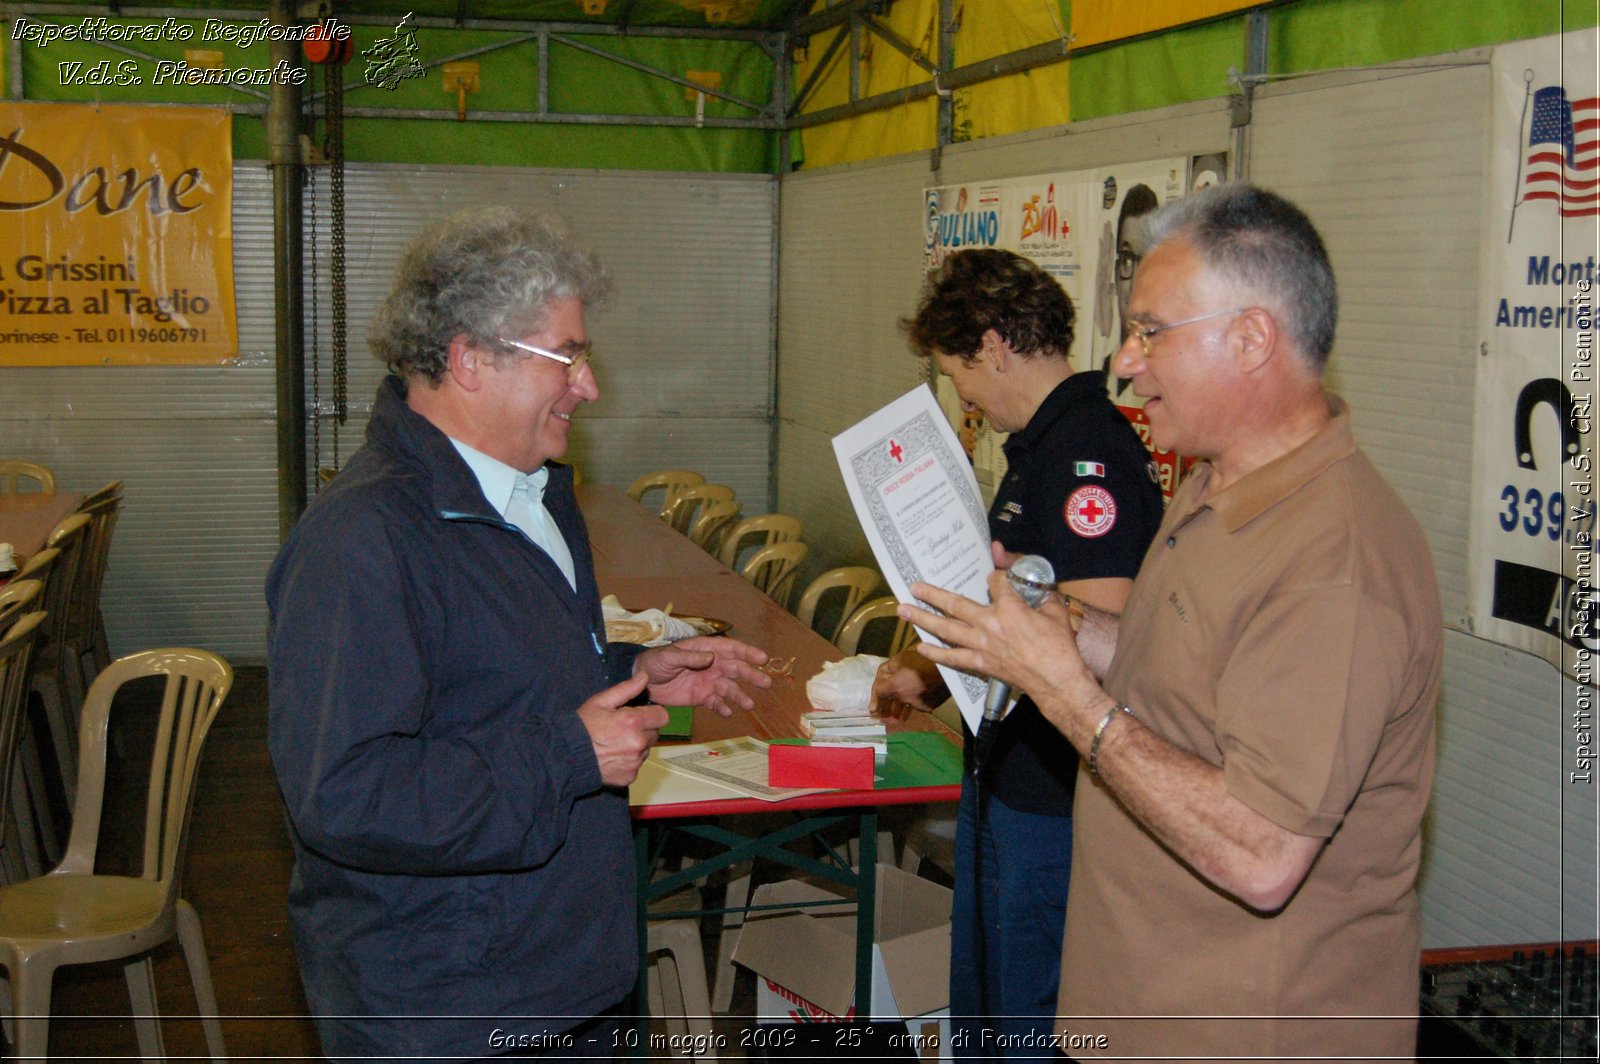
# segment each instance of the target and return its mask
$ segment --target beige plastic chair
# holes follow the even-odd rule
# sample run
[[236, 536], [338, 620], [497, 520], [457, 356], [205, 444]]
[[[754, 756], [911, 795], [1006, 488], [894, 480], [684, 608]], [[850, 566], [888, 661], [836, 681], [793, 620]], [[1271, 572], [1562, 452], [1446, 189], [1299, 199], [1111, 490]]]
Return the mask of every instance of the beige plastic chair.
[[107, 499], [120, 497], [123, 491], [124, 483], [120, 479], [109, 483], [100, 489], [87, 495], [79, 505], [77, 512], [84, 512]]
[[733, 502], [735, 493], [731, 487], [718, 484], [702, 484], [685, 487], [676, 492], [662, 518], [683, 535], [688, 535], [699, 512], [708, 504]]
[[787, 541], [760, 548], [748, 560], [741, 572], [744, 577], [784, 608], [788, 609], [800, 564], [809, 553], [809, 546], [799, 541]]
[[[692, 1036], [705, 1051], [692, 1055], [699, 1059], [716, 1058], [703, 946], [698, 919], [686, 916], [672, 919], [652, 919], [647, 922], [646, 955], [648, 960], [647, 979], [647, 1001], [650, 1014], [663, 1020], [671, 1040], [671, 1056], [687, 1057], [685, 1035]], [[692, 887], [653, 901], [649, 910], [655, 914], [699, 910], [702, 904], [700, 892]]]
[[[24, 741], [27, 731], [27, 699], [31, 681], [31, 656], [35, 639], [30, 635], [27, 654], [19, 662], [13, 659], [9, 673], [0, 666], [0, 715], [17, 713], [16, 733], [13, 739], [0, 742], [0, 759], [8, 748], [23, 765], [23, 778], [4, 772], [10, 761], [0, 760], [0, 776], [10, 779], [0, 791], [0, 811], [10, 800], [20, 838], [9, 844], [0, 835], [0, 846], [9, 846], [8, 856], [14, 858], [20, 853], [28, 877], [43, 872], [40, 847], [42, 829], [47, 824], [54, 841], [54, 817], [35, 822], [33, 814], [33, 800], [45, 794], [42, 768], [36, 743]], [[45, 590], [42, 579], [14, 579], [0, 587], [0, 639], [14, 622], [19, 623], [24, 616], [35, 617], [31, 627], [36, 627], [46, 619], [45, 613], [25, 614], [30, 608], [34, 608]], [[11, 881], [6, 870], [0, 867], [0, 883]], [[7, 688], [20, 684], [20, 693], [12, 696]], [[51, 855], [58, 856], [58, 847], [52, 846]], [[4, 737], [4, 727], [0, 727], [0, 738]], [[8, 717], [4, 726], [11, 726]], [[8, 747], [6, 741], [15, 743]]]
[[[159, 649], [121, 658], [96, 679], [85, 702], [79, 792], [66, 856], [54, 870], [39, 878], [0, 888], [0, 961], [8, 975], [14, 1051], [18, 1058], [46, 1056], [53, 975], [59, 966], [131, 958], [124, 967], [142, 1056], [164, 1057], [150, 951], [176, 936], [186, 959], [210, 1055], [222, 1060], [225, 1049], [198, 913], [180, 894], [180, 876], [199, 761], [207, 731], [232, 684], [232, 669], [221, 657], [196, 649]], [[167, 678], [156, 729], [145, 814], [142, 872], [137, 877], [94, 874], [104, 792], [108, 722], [115, 694], [126, 682], [153, 676]]]
[[816, 613], [822, 599], [837, 590], [843, 594], [838, 605], [837, 620], [826, 635], [830, 642], [836, 642], [845, 623], [864, 598], [878, 587], [881, 581], [878, 573], [874, 568], [863, 566], [852, 566], [828, 570], [811, 582], [802, 594], [796, 613], [797, 619], [815, 630]]
[[21, 615], [23, 609], [31, 603], [43, 590], [43, 580], [14, 578], [0, 588], [0, 631]]
[[79, 555], [77, 572], [73, 584], [65, 637], [66, 668], [76, 669], [75, 681], [80, 691], [86, 689], [90, 678], [109, 666], [111, 660], [105, 628], [101, 597], [110, 551], [122, 501], [120, 496], [112, 495], [92, 504], [85, 504], [77, 512], [91, 518], [85, 544]]
[[918, 640], [913, 626], [897, 617], [897, 600], [892, 596], [880, 596], [859, 607], [846, 621], [835, 644], [848, 656], [856, 654], [863, 634], [868, 625], [883, 619], [894, 619], [896, 623], [887, 647], [882, 653], [890, 657]]
[[[22, 766], [28, 795], [37, 818], [37, 834], [43, 847], [45, 857], [52, 863], [61, 856], [61, 834], [57, 829], [52, 796], [56, 789], [45, 777], [39, 732], [35, 731], [32, 737], [23, 743]], [[37, 689], [41, 648], [48, 636], [51, 610], [55, 605], [60, 586], [56, 579], [62, 558], [61, 550], [45, 547], [29, 557], [7, 588], [26, 583], [38, 584], [40, 589], [35, 605], [47, 614], [30, 658], [29, 673], [30, 690]], [[76, 780], [75, 761], [65, 756], [61, 745], [69, 740], [56, 734], [57, 727], [66, 728], [75, 736], [76, 728], [63, 714], [52, 721], [46, 704], [46, 724], [49, 735], [49, 749], [57, 766], [56, 779], [61, 781], [61, 800], [65, 802], [65, 780]]]
[[[45, 615], [41, 610], [22, 615], [11, 625], [0, 624], [0, 821], [0, 885], [19, 881], [42, 874], [43, 868], [28, 793], [15, 774], [26, 724], [29, 658]], [[12, 816], [3, 815], [7, 805], [12, 810]], [[38, 583], [29, 581], [36, 591]]]
[[[697, 473], [685, 470], [665, 470], [644, 475], [635, 480], [627, 490], [629, 496], [649, 508], [654, 509], [665, 518], [671, 507], [677, 493], [684, 488], [704, 484], [704, 477]], [[660, 489], [663, 493], [659, 506], [646, 501], [645, 496]]]
[[689, 539], [715, 557], [728, 532], [734, 525], [742, 511], [742, 504], [735, 499], [724, 502], [711, 502], [702, 507], [690, 528]]
[[739, 571], [744, 568], [738, 563], [741, 553], [749, 546], [765, 546], [799, 539], [804, 529], [799, 519], [782, 514], [772, 513], [743, 519], [728, 532], [717, 556], [724, 565]]
[[22, 492], [23, 480], [30, 480], [37, 483], [37, 492], [43, 494], [55, 494], [55, 480], [53, 474], [49, 468], [39, 464], [17, 459], [0, 459], [0, 494], [16, 494]]

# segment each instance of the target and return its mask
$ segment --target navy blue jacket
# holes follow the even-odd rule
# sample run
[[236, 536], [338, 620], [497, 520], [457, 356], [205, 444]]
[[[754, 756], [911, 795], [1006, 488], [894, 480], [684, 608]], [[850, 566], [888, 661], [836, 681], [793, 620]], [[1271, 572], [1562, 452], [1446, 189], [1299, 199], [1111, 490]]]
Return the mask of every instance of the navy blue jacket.
[[329, 1056], [491, 1055], [495, 1028], [519, 1034], [561, 1030], [620, 1001], [635, 982], [638, 948], [626, 793], [603, 787], [590, 738], [575, 712], [586, 699], [631, 672], [632, 654], [606, 645], [588, 540], [566, 467], [553, 464], [545, 502], [570, 545], [576, 569], [577, 594], [547, 555], [495, 512], [447, 437], [405, 405], [403, 383], [392, 377], [382, 384], [363, 447], [303, 515], [269, 573], [270, 747], [297, 857], [288, 904], [305, 990]]

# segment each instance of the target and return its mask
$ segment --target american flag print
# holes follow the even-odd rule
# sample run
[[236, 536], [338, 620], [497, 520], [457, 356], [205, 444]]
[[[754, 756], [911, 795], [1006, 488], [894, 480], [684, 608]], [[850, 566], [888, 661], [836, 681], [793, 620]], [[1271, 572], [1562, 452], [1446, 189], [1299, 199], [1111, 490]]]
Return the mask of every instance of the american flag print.
[[1562, 217], [1600, 215], [1600, 96], [1570, 101], [1562, 86], [1549, 86], [1535, 91], [1521, 202], [1553, 201]]

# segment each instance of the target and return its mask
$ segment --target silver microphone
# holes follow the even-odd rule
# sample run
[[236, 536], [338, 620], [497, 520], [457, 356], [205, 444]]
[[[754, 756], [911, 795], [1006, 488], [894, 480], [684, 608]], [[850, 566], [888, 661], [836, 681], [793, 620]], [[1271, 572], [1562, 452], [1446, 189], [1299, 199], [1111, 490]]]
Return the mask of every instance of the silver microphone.
[[[1055, 574], [1052, 564], [1045, 558], [1035, 555], [1024, 555], [1017, 559], [1007, 572], [1008, 582], [1030, 608], [1038, 608], [1055, 589]], [[1010, 696], [1009, 685], [997, 679], [991, 679], [988, 685], [982, 720], [986, 723], [1000, 720]]]

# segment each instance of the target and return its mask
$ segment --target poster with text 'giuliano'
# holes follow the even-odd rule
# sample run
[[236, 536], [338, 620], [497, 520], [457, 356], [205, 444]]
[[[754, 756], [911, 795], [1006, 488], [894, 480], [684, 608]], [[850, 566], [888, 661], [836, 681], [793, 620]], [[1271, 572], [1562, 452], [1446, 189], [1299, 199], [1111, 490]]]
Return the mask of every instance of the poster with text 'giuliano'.
[[231, 233], [231, 115], [224, 109], [0, 102], [0, 366], [218, 363], [237, 356]]
[[1595, 655], [1600, 649], [1600, 615], [1594, 561], [1597, 494], [1594, 444], [1596, 260], [1600, 242], [1600, 88], [1597, 84], [1595, 34], [1582, 32], [1499, 47], [1493, 61], [1491, 170], [1480, 319], [1484, 337], [1476, 388], [1474, 477], [1470, 551], [1472, 624], [1477, 635], [1543, 656], [1582, 683], [1594, 684]]

